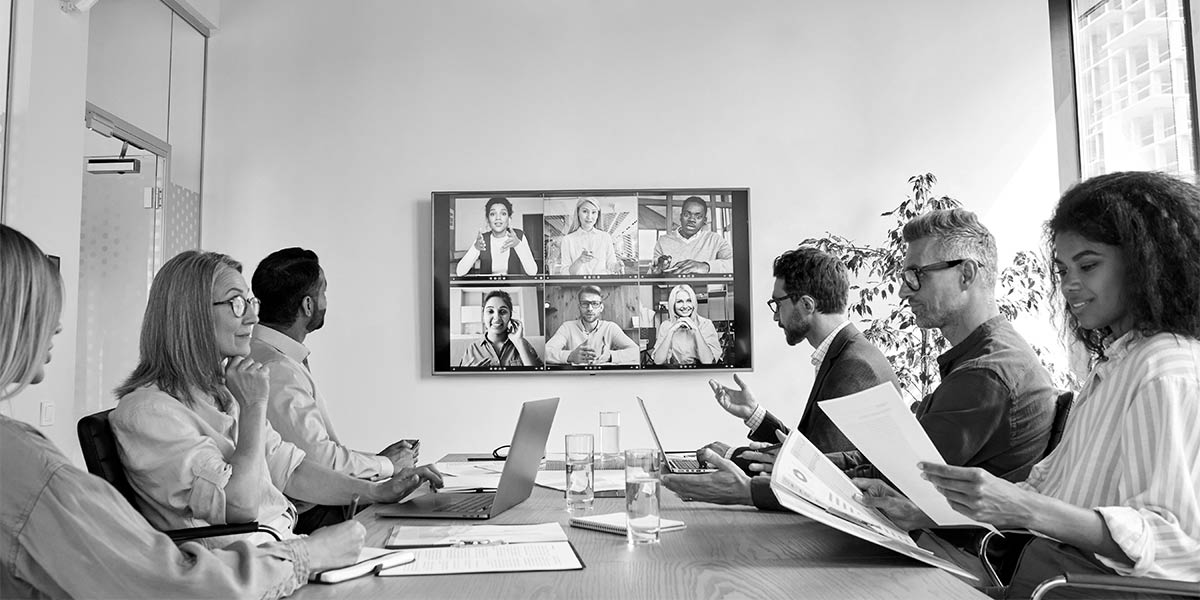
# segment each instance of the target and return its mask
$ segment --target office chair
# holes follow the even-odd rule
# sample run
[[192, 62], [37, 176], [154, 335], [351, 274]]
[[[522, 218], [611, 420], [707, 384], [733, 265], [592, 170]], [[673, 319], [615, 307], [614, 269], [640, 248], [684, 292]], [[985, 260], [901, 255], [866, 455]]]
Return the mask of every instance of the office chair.
[[[1036, 587], [1032, 595], [1032, 600], [1041, 600], [1055, 590], [1062, 588], [1074, 588], [1088, 590], [1101, 590], [1132, 593], [1163, 594], [1188, 598], [1200, 598], [1200, 584], [1189, 582], [1142, 577], [1132, 577], [1115, 575], [1076, 574], [1064, 573], [1044, 581]], [[991, 562], [997, 557], [995, 552], [990, 556], [991, 544], [998, 534], [989, 530], [980, 541], [978, 554], [985, 572], [991, 580], [990, 584], [995, 586], [1006, 585], [1004, 581], [1010, 580], [1015, 563], [1005, 570]], [[1073, 391], [1062, 391], [1056, 401], [1055, 413], [1044, 457], [1049, 455], [1060, 442], [1074, 401]], [[1009, 535], [1015, 534], [1030, 536], [1026, 531], [1005, 531]]]
[[[126, 476], [109, 422], [111, 409], [85, 416], [78, 421], [77, 431], [87, 470], [91, 473], [103, 479], [119, 491], [131, 505], [137, 508], [136, 494]], [[280, 535], [272, 529], [253, 522], [218, 525], [162, 531], [176, 543], [194, 539], [251, 533], [261, 531], [269, 534], [277, 540], [281, 539]]]

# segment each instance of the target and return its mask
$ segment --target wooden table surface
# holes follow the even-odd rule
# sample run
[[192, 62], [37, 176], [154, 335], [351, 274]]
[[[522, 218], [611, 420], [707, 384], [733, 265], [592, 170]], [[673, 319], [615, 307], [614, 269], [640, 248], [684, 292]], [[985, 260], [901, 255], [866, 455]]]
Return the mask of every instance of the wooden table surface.
[[[367, 527], [367, 545], [382, 546], [392, 525], [473, 523], [506, 524], [560, 523], [586, 566], [582, 571], [574, 571], [394, 577], [365, 577], [335, 585], [309, 584], [292, 596], [299, 599], [332, 598], [430, 598], [661, 599], [758, 598], [877, 599], [907, 598], [940, 599], [987, 598], [956, 577], [792, 513], [763, 512], [750, 507], [728, 507], [702, 503], [685, 503], [663, 489], [661, 516], [686, 522], [687, 529], [663, 534], [660, 544], [629, 548], [623, 536], [569, 527], [563, 492], [535, 487], [530, 499], [487, 521], [464, 521], [380, 518], [370, 506], [356, 517]], [[623, 498], [597, 498], [592, 515], [625, 510]]]

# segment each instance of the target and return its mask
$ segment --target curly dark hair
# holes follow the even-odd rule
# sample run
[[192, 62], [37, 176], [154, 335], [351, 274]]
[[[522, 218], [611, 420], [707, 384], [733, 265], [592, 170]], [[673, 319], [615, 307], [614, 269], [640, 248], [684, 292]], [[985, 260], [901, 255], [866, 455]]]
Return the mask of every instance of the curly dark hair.
[[790, 294], [801, 294], [810, 296], [814, 299], [817, 311], [824, 314], [837, 314], [845, 311], [848, 302], [849, 280], [847, 267], [835, 256], [811, 246], [803, 246], [787, 251], [775, 259], [773, 266], [773, 276], [783, 280], [785, 290]]
[[[1165, 332], [1200, 339], [1200, 187], [1165, 174], [1154, 172], [1118, 172], [1095, 177], [1075, 185], [1062, 196], [1045, 228], [1046, 240], [1052, 257], [1055, 235], [1067, 232], [1075, 233], [1091, 241], [1119, 247], [1126, 268], [1123, 283], [1135, 329], [1145, 336]], [[1064, 311], [1066, 326], [1094, 355], [1103, 356], [1103, 341], [1109, 331], [1083, 329], [1069, 309]]]

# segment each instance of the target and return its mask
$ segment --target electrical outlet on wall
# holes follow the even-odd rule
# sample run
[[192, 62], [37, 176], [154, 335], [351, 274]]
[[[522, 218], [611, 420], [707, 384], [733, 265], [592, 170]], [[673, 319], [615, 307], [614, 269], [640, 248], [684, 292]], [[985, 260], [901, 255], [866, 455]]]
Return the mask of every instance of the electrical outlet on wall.
[[53, 426], [55, 419], [55, 406], [53, 402], [42, 402], [40, 406], [40, 426]]

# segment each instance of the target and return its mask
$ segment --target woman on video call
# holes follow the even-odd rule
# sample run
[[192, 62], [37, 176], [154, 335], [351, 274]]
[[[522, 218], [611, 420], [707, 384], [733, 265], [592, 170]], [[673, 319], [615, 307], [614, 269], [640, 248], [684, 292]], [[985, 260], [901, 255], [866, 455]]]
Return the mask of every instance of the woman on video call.
[[[513, 210], [511, 202], [505, 197], [495, 197], [488, 200], [484, 207], [488, 226], [479, 231], [474, 242], [457, 264], [456, 273], [459, 277], [471, 274], [506, 274], [519, 275], [523, 273], [531, 276], [537, 274], [537, 266], [524, 232], [509, 225]], [[480, 267], [474, 269], [477, 259]]]
[[619, 273], [621, 265], [615, 254], [612, 238], [608, 232], [596, 227], [601, 219], [600, 208], [594, 198], [582, 198], [577, 202], [570, 230], [560, 241], [560, 267], [562, 274], [579, 275], [598, 275]]
[[496, 290], [488, 293], [484, 300], [482, 311], [482, 321], [486, 335], [467, 346], [458, 365], [462, 367], [509, 366], [541, 366], [542, 362], [536, 351], [524, 337], [524, 326], [520, 321], [512, 318], [513, 305], [511, 297], [506, 291]]
[[712, 364], [720, 360], [722, 352], [718, 335], [712, 321], [696, 313], [696, 294], [688, 284], [674, 286], [668, 297], [668, 307], [670, 318], [662, 323], [657, 330], [656, 342], [652, 355], [655, 364]]

